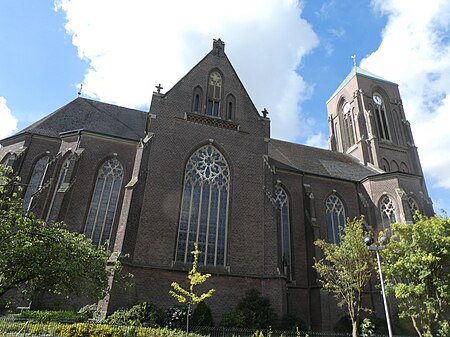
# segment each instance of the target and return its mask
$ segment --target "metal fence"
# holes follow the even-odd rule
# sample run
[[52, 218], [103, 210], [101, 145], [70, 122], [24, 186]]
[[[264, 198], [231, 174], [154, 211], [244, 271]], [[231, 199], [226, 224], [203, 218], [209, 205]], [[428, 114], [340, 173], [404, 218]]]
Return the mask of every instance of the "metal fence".
[[[251, 329], [223, 327], [206, 327], [194, 326], [189, 329], [190, 337], [199, 337], [198, 335], [213, 337], [306, 337], [351, 337], [351, 334], [328, 332], [302, 331], [277, 330], [265, 329]], [[66, 324], [54, 322], [41, 323], [30, 321], [21, 321], [4, 319], [0, 319], [0, 337], [25, 336], [37, 336], [56, 337], [60, 336], [61, 324]], [[163, 337], [175, 337], [180, 336], [180, 333], [174, 333], [167, 329], [161, 335], [144, 331], [147, 329], [129, 326], [116, 327], [121, 330], [123, 336], [132, 337], [136, 336]], [[370, 337], [387, 337], [384, 335], [373, 335]], [[72, 323], [75, 327], [79, 324], [87, 324], [85, 323]], [[183, 335], [182, 328], [179, 326], [179, 332]], [[90, 325], [99, 325], [96, 323], [87, 323]], [[408, 337], [406, 336], [395, 336], [398, 337]]]
[[[351, 337], [352, 333], [321, 332], [313, 331], [303, 331], [283, 330], [261, 329], [257, 330], [253, 329], [224, 327], [190, 327], [190, 332], [212, 337], [251, 337], [249, 336], [258, 337]], [[387, 335], [377, 334], [373, 334], [369, 337], [388, 337]], [[395, 337], [413, 337], [411, 336], [395, 335]]]
[[230, 327], [191, 327], [190, 332], [198, 333], [205, 336], [216, 337], [247, 337], [251, 336], [258, 337], [324, 337], [351, 337], [351, 334], [342, 333], [305, 331], [282, 330], [262, 329], [233, 328]]

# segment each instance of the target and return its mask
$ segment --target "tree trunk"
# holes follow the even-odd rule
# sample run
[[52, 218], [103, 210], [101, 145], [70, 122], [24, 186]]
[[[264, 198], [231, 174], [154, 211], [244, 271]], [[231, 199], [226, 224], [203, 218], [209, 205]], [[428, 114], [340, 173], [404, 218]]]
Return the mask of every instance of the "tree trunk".
[[189, 332], [189, 324], [190, 308], [190, 303], [188, 303], [187, 316], [187, 318], [186, 323], [187, 321], [186, 330], [186, 337], [188, 336]]
[[352, 321], [352, 337], [357, 337], [359, 336], [358, 329], [359, 328], [358, 325], [358, 321], [356, 320], [354, 321]]
[[422, 334], [418, 326], [417, 327], [417, 323], [414, 317], [411, 317], [413, 325], [413, 326], [418, 334], [420, 336], [418, 337], [422, 337]]

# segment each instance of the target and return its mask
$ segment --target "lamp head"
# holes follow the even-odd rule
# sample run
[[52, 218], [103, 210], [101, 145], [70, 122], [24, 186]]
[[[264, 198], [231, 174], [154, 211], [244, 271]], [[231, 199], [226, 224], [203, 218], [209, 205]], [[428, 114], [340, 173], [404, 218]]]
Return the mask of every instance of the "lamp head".
[[389, 240], [390, 239], [386, 236], [384, 235], [380, 237], [379, 238], [379, 242], [381, 246], [386, 246], [388, 244]]
[[367, 235], [364, 239], [364, 241], [365, 245], [369, 247], [370, 246], [374, 243], [374, 241], [372, 237], [368, 236]]

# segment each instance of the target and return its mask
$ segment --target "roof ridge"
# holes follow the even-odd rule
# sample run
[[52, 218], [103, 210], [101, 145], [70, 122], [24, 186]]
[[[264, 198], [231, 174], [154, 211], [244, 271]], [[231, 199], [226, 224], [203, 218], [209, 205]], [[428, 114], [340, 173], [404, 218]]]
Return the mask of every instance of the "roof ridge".
[[394, 82], [388, 80], [380, 76], [370, 72], [360, 67], [355, 65], [344, 79], [326, 102], [327, 105], [342, 89], [352, 78], [358, 75], [370, 78], [388, 83], [393, 84], [398, 86], [398, 84]]

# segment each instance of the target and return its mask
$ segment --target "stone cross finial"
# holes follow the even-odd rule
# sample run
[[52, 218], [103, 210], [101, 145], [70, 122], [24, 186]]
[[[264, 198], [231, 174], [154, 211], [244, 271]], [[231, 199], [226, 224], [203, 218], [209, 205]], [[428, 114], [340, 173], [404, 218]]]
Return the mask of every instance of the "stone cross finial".
[[267, 116], [269, 113], [266, 109], [265, 107], [262, 111], [263, 117], [266, 118], [267, 118]]
[[162, 89], [164, 88], [160, 85], [162, 84], [157, 84], [159, 85], [154, 87], [157, 89], [157, 93], [160, 94]]
[[213, 54], [217, 56], [224, 56], [225, 43], [219, 38], [220, 39], [213, 39]]

